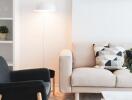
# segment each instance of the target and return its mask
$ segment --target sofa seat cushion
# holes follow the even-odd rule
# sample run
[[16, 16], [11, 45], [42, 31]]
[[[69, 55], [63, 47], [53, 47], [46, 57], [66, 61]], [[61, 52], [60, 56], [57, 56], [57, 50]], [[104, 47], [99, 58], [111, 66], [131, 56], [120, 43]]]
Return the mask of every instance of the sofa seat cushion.
[[73, 70], [72, 79], [71, 78], [72, 84], [71, 82], [72, 86], [91, 86], [106, 87], [115, 87], [116, 78], [114, 74], [108, 70], [99, 68], [77, 68]]
[[116, 87], [122, 88], [120, 87], [125, 88], [127, 88], [132, 87], [132, 73], [130, 73], [130, 71], [126, 69], [127, 70], [118, 70], [113, 73], [115, 74], [117, 78]]

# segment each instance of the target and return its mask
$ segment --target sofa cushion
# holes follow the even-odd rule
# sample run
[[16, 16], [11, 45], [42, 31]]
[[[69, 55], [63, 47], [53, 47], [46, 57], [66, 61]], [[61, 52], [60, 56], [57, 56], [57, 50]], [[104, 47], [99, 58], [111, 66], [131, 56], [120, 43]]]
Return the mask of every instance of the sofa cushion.
[[83, 67], [89, 66], [87, 67], [93, 67], [95, 64], [95, 58], [94, 54], [93, 45], [92, 43], [74, 43], [72, 47], [73, 51], [73, 64], [74, 68]]
[[125, 48], [123, 49], [128, 49], [132, 48], [132, 43], [126, 43], [116, 42], [112, 42], [108, 44], [110, 45], [108, 46], [113, 47], [118, 47], [116, 46], [120, 47], [118, 46]]
[[117, 78], [116, 87], [122, 88], [120, 87], [127, 88], [132, 87], [132, 73], [129, 73], [131, 72], [127, 69], [123, 69], [125, 70], [118, 70], [114, 72], [114, 76], [115, 74]]
[[107, 87], [115, 87], [116, 78], [114, 74], [108, 70], [99, 68], [77, 68], [73, 70], [72, 79], [71, 78], [72, 84], [72, 86], [92, 86]]

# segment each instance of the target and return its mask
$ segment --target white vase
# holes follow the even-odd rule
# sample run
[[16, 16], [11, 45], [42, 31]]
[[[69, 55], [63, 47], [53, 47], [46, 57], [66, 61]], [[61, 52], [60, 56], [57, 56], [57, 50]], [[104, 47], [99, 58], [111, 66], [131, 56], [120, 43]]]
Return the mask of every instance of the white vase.
[[7, 34], [8, 33], [0, 33], [0, 40], [6, 40]]

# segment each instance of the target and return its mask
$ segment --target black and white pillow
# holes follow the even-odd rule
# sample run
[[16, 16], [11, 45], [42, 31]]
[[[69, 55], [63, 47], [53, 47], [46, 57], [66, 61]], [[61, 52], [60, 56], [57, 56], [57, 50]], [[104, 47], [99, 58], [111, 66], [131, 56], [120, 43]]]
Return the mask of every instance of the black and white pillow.
[[106, 69], [111, 69], [109, 70], [116, 69], [122, 69], [122, 67], [124, 63], [124, 53], [125, 49], [121, 47], [117, 47], [103, 46], [98, 46], [94, 45], [95, 54], [96, 60], [96, 65], [101, 66], [105, 66]]
[[104, 54], [106, 51], [107, 53], [107, 49], [109, 48], [109, 45], [108, 44], [103, 46], [97, 46], [96, 44], [92, 45], [94, 46], [95, 56], [96, 57], [97, 57]]

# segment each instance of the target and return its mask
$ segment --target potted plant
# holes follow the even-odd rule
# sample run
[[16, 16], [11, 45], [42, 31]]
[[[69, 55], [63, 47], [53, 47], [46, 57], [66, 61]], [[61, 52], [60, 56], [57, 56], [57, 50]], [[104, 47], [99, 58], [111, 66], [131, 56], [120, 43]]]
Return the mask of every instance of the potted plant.
[[0, 26], [0, 40], [5, 40], [7, 36], [8, 31], [9, 31], [7, 27], [8, 26]]
[[128, 68], [130, 71], [131, 73], [132, 71], [132, 48], [128, 50], [126, 50], [125, 55], [125, 59], [124, 66]]

